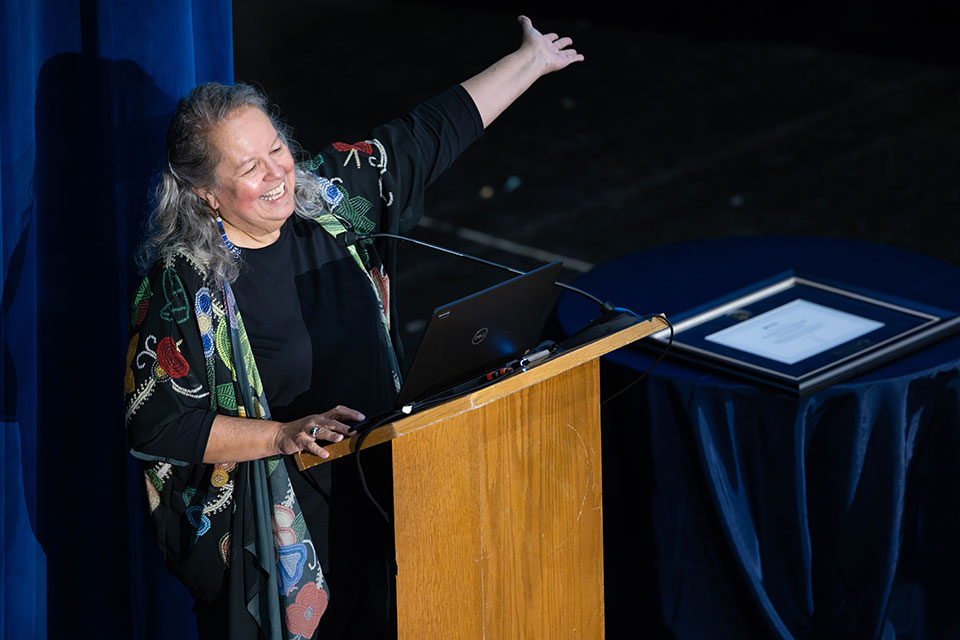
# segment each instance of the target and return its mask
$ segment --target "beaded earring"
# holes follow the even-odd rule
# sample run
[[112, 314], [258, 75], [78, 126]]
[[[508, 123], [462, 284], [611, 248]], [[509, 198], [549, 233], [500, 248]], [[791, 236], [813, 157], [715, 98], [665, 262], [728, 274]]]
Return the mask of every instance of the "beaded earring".
[[238, 259], [241, 257], [241, 252], [240, 248], [234, 245], [227, 237], [221, 218], [218, 213], [216, 217], [216, 221], [222, 238], [227, 249]]

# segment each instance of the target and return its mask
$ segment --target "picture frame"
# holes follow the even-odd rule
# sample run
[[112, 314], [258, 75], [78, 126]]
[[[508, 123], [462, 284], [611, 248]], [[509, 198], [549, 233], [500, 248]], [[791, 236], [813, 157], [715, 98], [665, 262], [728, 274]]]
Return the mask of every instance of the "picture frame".
[[[791, 270], [782, 272], [672, 317], [674, 332], [671, 354], [692, 363], [776, 387], [798, 396], [815, 392], [911, 352], [960, 330], [960, 313], [807, 275]], [[663, 330], [645, 339], [641, 344], [661, 351], [669, 340], [669, 330]]]

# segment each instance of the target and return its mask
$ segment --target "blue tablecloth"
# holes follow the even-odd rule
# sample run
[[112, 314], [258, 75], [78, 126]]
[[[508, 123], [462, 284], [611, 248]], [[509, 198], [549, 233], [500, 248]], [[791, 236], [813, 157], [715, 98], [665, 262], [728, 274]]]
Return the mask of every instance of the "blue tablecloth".
[[[633, 546], [624, 542], [621, 528], [609, 536], [622, 542], [606, 549], [608, 568], [656, 571], [652, 592], [661, 627], [680, 638], [913, 638], [960, 636], [960, 343], [955, 336], [802, 399], [667, 358], [641, 383], [606, 407], [604, 427], [605, 520], [616, 523], [636, 505], [642, 505], [651, 527], [649, 537], [638, 535]], [[634, 312], [676, 314], [787, 269], [948, 309], [960, 308], [960, 270], [916, 253], [847, 239], [780, 237], [712, 239], [649, 249], [600, 266], [574, 284]], [[653, 362], [646, 353], [624, 349], [609, 356], [603, 383], [607, 394]], [[570, 334], [597, 313], [594, 306], [565, 293], [556, 315], [563, 329]]]

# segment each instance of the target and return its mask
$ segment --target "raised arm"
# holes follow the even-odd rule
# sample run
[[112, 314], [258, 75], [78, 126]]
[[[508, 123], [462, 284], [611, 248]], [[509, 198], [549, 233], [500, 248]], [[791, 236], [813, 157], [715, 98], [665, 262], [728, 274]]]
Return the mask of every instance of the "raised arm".
[[474, 101], [479, 111], [485, 128], [494, 120], [541, 76], [565, 68], [571, 63], [584, 60], [584, 56], [571, 47], [572, 39], [568, 37], [560, 37], [555, 33], [541, 34], [526, 16], [518, 16], [522, 29], [522, 42], [518, 50], [504, 57], [480, 73], [461, 83]]

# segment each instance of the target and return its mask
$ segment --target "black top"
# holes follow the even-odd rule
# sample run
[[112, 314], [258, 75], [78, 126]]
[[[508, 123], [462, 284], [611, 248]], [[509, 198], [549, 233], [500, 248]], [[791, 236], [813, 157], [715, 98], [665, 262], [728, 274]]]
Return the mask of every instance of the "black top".
[[264, 248], [243, 250], [243, 271], [233, 286], [237, 301], [243, 317], [273, 419], [285, 422], [328, 410], [339, 404], [370, 414], [391, 407], [395, 393], [388, 349], [380, 318], [379, 302], [368, 279], [347, 251], [336, 243], [333, 237], [313, 221], [293, 215], [283, 224], [278, 241]]

